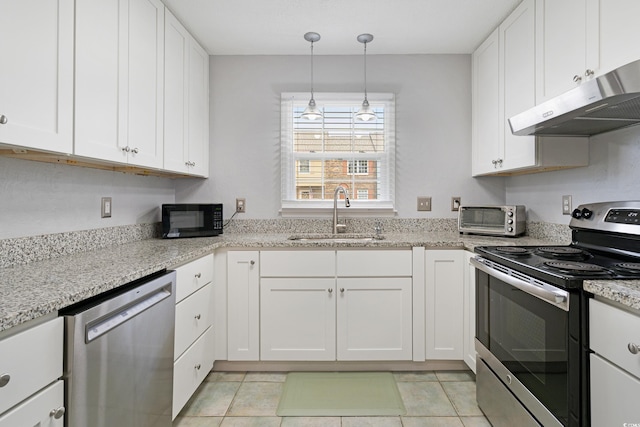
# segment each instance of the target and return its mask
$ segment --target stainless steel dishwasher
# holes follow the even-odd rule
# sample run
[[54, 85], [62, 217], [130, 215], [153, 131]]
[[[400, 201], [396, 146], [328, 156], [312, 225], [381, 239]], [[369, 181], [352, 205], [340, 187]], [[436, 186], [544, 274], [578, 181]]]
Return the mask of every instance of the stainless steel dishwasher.
[[158, 273], [66, 309], [61, 312], [65, 319], [65, 348], [64, 369], [67, 427], [170, 427], [172, 422], [173, 361], [175, 301], [175, 271]]

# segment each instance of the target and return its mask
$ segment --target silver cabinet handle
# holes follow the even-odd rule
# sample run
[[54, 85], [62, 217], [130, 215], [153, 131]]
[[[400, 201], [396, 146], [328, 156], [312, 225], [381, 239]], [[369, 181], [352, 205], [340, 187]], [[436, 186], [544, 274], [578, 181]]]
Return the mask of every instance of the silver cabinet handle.
[[251, 266], [255, 265], [255, 261], [253, 260], [252, 260], [250, 261], [250, 265], [253, 265]]
[[579, 75], [574, 75], [573, 80], [576, 83], [580, 83], [582, 81], [582, 77]]
[[596, 73], [593, 70], [589, 69], [588, 68], [585, 72], [585, 76], [587, 77], [590, 77], [594, 75]]
[[194, 368], [197, 370], [200, 370], [201, 368], [201, 364], [196, 364]]
[[0, 115], [0, 124], [7, 124], [8, 120], [7, 116], [3, 115]]
[[137, 154], [139, 152], [138, 148], [134, 148], [130, 151], [134, 154]]
[[129, 146], [127, 146], [120, 149], [124, 152], [129, 152], [131, 151]]
[[340, 292], [343, 293], [344, 293], [345, 289], [344, 288], [340, 288]]
[[195, 273], [195, 278], [199, 279], [200, 277], [201, 279], [201, 274], [200, 272], [196, 274]]
[[60, 419], [65, 413], [65, 407], [61, 406], [63, 407], [61, 407], [54, 409], [51, 410], [49, 415], [55, 419]]
[[195, 162], [191, 162], [191, 166], [194, 166], [195, 168], [196, 164]]
[[331, 289], [330, 287], [328, 290], [328, 294], [329, 292], [331, 294], [333, 291], [332, 287]]
[[5, 373], [1, 375], [0, 376], [0, 387], [4, 387], [5, 386], [9, 383], [11, 378], [10, 375], [11, 374]]
[[195, 317], [196, 320], [200, 320], [201, 318], [201, 314], [197, 314]]
[[634, 343], [629, 342], [627, 347], [630, 353], [634, 354], [638, 354], [640, 351], [640, 346]]

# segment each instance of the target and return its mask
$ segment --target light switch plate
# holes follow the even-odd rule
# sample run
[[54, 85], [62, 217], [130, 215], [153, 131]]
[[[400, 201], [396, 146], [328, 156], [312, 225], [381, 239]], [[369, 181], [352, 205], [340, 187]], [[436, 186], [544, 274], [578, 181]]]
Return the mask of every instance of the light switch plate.
[[420, 211], [431, 211], [431, 197], [418, 197], [417, 200], [417, 210]]
[[110, 218], [112, 213], [112, 198], [110, 197], [102, 197], [101, 202], [101, 217], [104, 218]]
[[562, 214], [565, 215], [571, 215], [572, 211], [572, 196], [570, 195], [563, 195], [562, 198]]

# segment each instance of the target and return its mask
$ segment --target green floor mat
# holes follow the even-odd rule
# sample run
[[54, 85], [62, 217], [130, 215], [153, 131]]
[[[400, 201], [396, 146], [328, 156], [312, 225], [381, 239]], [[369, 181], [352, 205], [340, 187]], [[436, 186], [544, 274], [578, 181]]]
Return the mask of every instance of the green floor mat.
[[387, 372], [293, 372], [288, 374], [276, 413], [279, 416], [394, 416], [407, 414], [392, 373]]

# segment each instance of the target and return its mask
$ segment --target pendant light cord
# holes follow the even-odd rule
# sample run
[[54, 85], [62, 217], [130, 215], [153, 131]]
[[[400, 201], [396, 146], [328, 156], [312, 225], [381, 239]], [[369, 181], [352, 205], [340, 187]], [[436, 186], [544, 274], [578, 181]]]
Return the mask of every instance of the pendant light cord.
[[365, 40], [364, 45], [364, 98], [368, 103], [367, 96], [367, 58], [366, 54], [367, 48], [367, 43]]
[[314, 90], [313, 85], [314, 85], [313, 64], [313, 45], [314, 43], [315, 42], [311, 41], [311, 99], [315, 98], [314, 97]]

